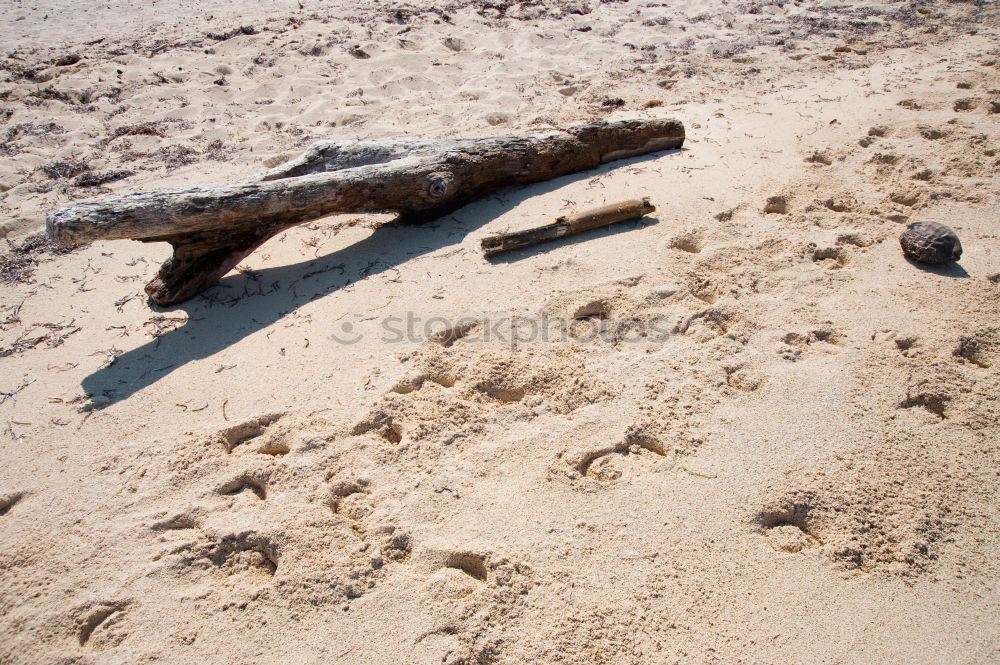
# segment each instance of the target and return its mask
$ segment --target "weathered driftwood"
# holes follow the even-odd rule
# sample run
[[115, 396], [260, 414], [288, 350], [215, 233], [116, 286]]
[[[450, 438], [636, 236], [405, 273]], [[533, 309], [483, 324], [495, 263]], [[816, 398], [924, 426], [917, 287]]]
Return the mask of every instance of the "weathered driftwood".
[[632, 200], [611, 204], [572, 215], [558, 217], [556, 221], [546, 225], [516, 232], [502, 233], [486, 237], [481, 240], [481, 247], [487, 257], [507, 250], [526, 247], [620, 222], [640, 218], [656, 210], [655, 206], [651, 204], [647, 196], [640, 200]]
[[255, 181], [232, 185], [179, 188], [132, 194], [77, 205], [57, 211], [48, 217], [47, 230], [59, 243], [70, 244], [103, 239], [128, 239], [169, 242], [175, 250], [145, 290], [156, 304], [167, 305], [178, 303], [217, 283], [221, 277], [266, 240], [289, 227], [335, 213], [396, 211], [402, 221], [418, 222], [442, 216], [475, 199], [506, 186], [531, 183], [594, 168], [601, 163], [681, 146], [684, 139], [684, 126], [677, 120], [662, 119], [591, 123], [561, 131], [477, 139], [409, 140], [390, 142], [321, 142], [313, 145], [303, 156], [264, 174]]

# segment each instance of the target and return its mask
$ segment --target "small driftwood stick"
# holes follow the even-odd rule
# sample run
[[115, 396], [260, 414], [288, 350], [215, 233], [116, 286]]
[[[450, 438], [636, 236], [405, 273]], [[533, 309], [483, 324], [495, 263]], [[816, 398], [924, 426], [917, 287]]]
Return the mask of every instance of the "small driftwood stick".
[[303, 156], [262, 175], [256, 181], [224, 186], [200, 186], [131, 194], [61, 209], [47, 218], [48, 234], [62, 244], [129, 238], [147, 242], [168, 241], [175, 250], [145, 290], [159, 306], [178, 303], [217, 283], [229, 270], [268, 239], [290, 227], [335, 213], [397, 211], [401, 221], [419, 222], [443, 216], [480, 197], [507, 186], [528, 184], [594, 168], [601, 163], [678, 147], [684, 143], [684, 126], [677, 120], [653, 119], [590, 123], [565, 130], [522, 136], [508, 136], [478, 139], [413, 140], [390, 142], [322, 142], [313, 145]]
[[484, 254], [490, 256], [512, 249], [525, 247], [624, 221], [640, 218], [656, 210], [647, 197], [640, 200], [630, 200], [593, 209], [567, 217], [560, 217], [554, 222], [543, 226], [516, 232], [499, 234], [483, 238], [481, 243]]

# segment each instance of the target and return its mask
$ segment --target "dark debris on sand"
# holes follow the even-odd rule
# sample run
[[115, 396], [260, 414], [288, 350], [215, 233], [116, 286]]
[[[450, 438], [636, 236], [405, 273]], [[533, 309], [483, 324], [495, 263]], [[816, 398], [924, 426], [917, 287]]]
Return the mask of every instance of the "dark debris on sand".
[[15, 244], [8, 242], [9, 250], [6, 254], [0, 256], [0, 283], [7, 285], [31, 282], [36, 266], [50, 256], [67, 254], [73, 251], [78, 247], [62, 246], [54, 242], [44, 233], [37, 233], [26, 238], [19, 243]]

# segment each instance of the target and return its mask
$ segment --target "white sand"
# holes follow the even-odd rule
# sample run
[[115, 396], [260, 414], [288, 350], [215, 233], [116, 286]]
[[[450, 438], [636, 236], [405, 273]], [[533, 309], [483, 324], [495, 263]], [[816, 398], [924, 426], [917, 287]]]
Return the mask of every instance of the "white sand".
[[[487, 197], [423, 228], [377, 228], [387, 216], [347, 216], [305, 225], [267, 243], [218, 287], [168, 312], [149, 306], [142, 290], [169, 248], [118, 240], [42, 259], [32, 276], [0, 290], [0, 614], [0, 663], [1000, 663], [997, 479], [1000, 378], [999, 114], [998, 13], [969, 3], [802, 3], [485, 2], [434, 10], [430, 2], [114, 3], [21, 1], [0, 8], [4, 48], [0, 63], [0, 222], [13, 245], [40, 229], [47, 213], [78, 200], [185, 184], [239, 181], [298, 154], [313, 140], [503, 134], [623, 117], [678, 117], [688, 129], [686, 148]], [[625, 224], [487, 263], [477, 248], [485, 234], [546, 223], [559, 215], [643, 195], [658, 205], [652, 221]], [[924, 270], [902, 258], [897, 239], [906, 222], [938, 220], [957, 229], [966, 250], [959, 265]], [[512, 338], [504, 317], [564, 321], [567, 339]], [[423, 335], [467, 318], [481, 321], [440, 343]], [[75, 186], [76, 176], [134, 172], [98, 188]], [[410, 340], [393, 339], [406, 317], [419, 317]], [[774, 195], [786, 198], [785, 214], [763, 212]], [[47, 64], [72, 52], [83, 58], [67, 67]]]

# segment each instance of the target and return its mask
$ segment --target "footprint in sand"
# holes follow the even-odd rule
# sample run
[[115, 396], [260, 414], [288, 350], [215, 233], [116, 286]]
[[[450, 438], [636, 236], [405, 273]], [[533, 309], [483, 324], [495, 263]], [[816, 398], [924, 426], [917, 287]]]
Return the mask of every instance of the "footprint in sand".
[[422, 389], [428, 381], [445, 388], [452, 388], [455, 384], [455, 379], [450, 373], [442, 372], [424, 372], [419, 374], [405, 377], [399, 380], [390, 390], [390, 392], [401, 394], [407, 394]]
[[259, 584], [268, 582], [277, 572], [280, 559], [280, 549], [277, 544], [267, 537], [252, 530], [220, 536], [212, 536], [199, 542], [185, 544], [171, 553], [180, 556], [176, 568], [183, 572], [199, 570], [207, 570], [224, 578], [236, 578], [232, 581]]
[[711, 277], [694, 275], [688, 280], [687, 284], [690, 294], [709, 305], [713, 304], [718, 301], [724, 290], [722, 286], [717, 281]]
[[341, 516], [348, 520], [352, 529], [359, 538], [364, 540], [367, 529], [365, 519], [376, 509], [369, 493], [369, 480], [364, 478], [358, 478], [350, 480], [343, 480], [332, 483], [327, 504], [333, 513]]
[[676, 249], [689, 253], [696, 254], [701, 252], [705, 244], [702, 230], [695, 229], [683, 232], [670, 240], [670, 247]]
[[250, 451], [255, 453], [274, 456], [287, 454], [291, 449], [286, 441], [284, 434], [273, 427], [284, 417], [285, 413], [274, 413], [258, 417], [220, 431], [214, 438], [225, 448], [227, 453]]
[[762, 511], [758, 516], [757, 521], [767, 543], [778, 552], [797, 553], [821, 544], [820, 539], [815, 536], [810, 529], [812, 508], [810, 504], [801, 502], [788, 504], [777, 509]]
[[414, 552], [413, 565], [418, 572], [429, 573], [427, 584], [433, 595], [447, 599], [464, 598], [482, 590], [510, 588], [520, 592], [531, 587], [531, 571], [527, 566], [509, 560], [490, 551], [458, 548], [439, 549], [423, 547]]
[[739, 314], [727, 307], [711, 307], [697, 312], [681, 320], [674, 328], [673, 333], [691, 336], [697, 341], [707, 342], [727, 334], [740, 320]]
[[77, 637], [80, 647], [86, 651], [101, 651], [118, 645], [129, 635], [122, 626], [125, 615], [125, 611], [129, 604], [125, 601], [112, 601], [88, 604], [77, 611], [75, 620]]
[[759, 390], [764, 383], [765, 379], [764, 375], [756, 369], [749, 366], [742, 365], [738, 366], [725, 368], [727, 385], [738, 390], [745, 392], [753, 392]]
[[5, 495], [0, 495], [0, 517], [7, 515], [10, 511], [24, 496], [24, 492], [13, 492]]
[[358, 436], [373, 433], [385, 441], [393, 445], [399, 444], [403, 439], [404, 431], [401, 425], [396, 422], [392, 416], [382, 410], [375, 410], [363, 420], [354, 426], [350, 432], [352, 436]]
[[478, 319], [469, 319], [467, 320], [461, 320], [452, 325], [431, 334], [430, 339], [446, 348], [451, 347], [454, 343], [475, 333], [484, 324]]
[[576, 449], [562, 454], [562, 461], [570, 467], [568, 473], [572, 478], [589, 478], [604, 483], [610, 483], [640, 470], [649, 471], [666, 456], [665, 448], [658, 440], [652, 437], [639, 434], [626, 436], [621, 442], [603, 447]]
[[368, 478], [357, 477], [338, 480], [330, 479], [330, 490], [326, 502], [332, 513], [343, 518], [350, 527], [357, 538], [373, 547], [372, 551], [378, 553], [371, 565], [378, 569], [387, 561], [398, 563], [408, 562], [413, 546], [413, 539], [407, 532], [392, 524], [378, 523], [372, 524], [369, 519], [376, 509], [376, 503], [371, 494], [371, 484]]
[[178, 531], [199, 528], [201, 521], [201, 511], [195, 509], [180, 512], [158, 520], [152, 523], [150, 528], [155, 531]]
[[898, 408], [909, 410], [918, 409], [922, 412], [928, 413], [938, 421], [946, 419], [947, 406], [952, 397], [943, 391], [926, 390], [906, 394], [908, 395], [898, 403]]
[[247, 473], [243, 473], [235, 478], [224, 483], [216, 489], [216, 493], [223, 496], [234, 497], [248, 491], [262, 501], [267, 498], [267, 488], [265, 478], [261, 475]]
[[857, 211], [860, 207], [859, 203], [854, 197], [846, 195], [842, 195], [829, 198], [822, 202], [823, 207], [834, 212], [841, 213]]
[[958, 345], [954, 352], [954, 355], [982, 368], [990, 368], [1000, 360], [1000, 328], [993, 327], [980, 330], [968, 335], [960, 337]]
[[781, 342], [778, 347], [778, 354], [784, 359], [794, 361], [799, 360], [805, 352], [839, 353], [846, 344], [847, 338], [841, 333], [830, 327], [822, 327], [806, 332], [788, 332], [781, 338]]
[[488, 567], [490, 553], [468, 551], [424, 551], [419, 554], [416, 566], [426, 568], [437, 568], [427, 580], [428, 589], [433, 596], [444, 599], [456, 599], [468, 597], [480, 590], [489, 579], [490, 571]]
[[851, 261], [852, 257], [850, 251], [842, 246], [837, 246], [819, 247], [811, 242], [807, 248], [806, 253], [813, 262], [827, 269], [839, 269], [848, 265]]
[[916, 335], [908, 335], [892, 329], [885, 329], [871, 335], [871, 339], [876, 342], [887, 345], [898, 350], [901, 355], [908, 358], [914, 358], [920, 355], [924, 349], [923, 344], [920, 337]]
[[839, 234], [836, 240], [836, 244], [841, 246], [846, 245], [852, 246], [858, 248], [867, 248], [874, 244], [874, 240], [869, 236], [862, 232], [856, 232], [851, 231]]

